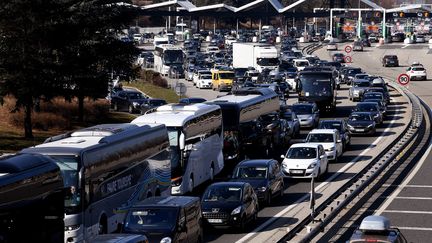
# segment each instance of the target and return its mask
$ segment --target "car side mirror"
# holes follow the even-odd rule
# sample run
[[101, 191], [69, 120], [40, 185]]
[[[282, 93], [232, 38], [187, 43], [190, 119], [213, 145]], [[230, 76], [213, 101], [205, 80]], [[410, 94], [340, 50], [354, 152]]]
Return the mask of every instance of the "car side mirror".
[[339, 140], [337, 140], [337, 143], [341, 143], [342, 142], [339, 138]]
[[285, 155], [281, 155], [280, 158], [283, 159], [285, 158]]

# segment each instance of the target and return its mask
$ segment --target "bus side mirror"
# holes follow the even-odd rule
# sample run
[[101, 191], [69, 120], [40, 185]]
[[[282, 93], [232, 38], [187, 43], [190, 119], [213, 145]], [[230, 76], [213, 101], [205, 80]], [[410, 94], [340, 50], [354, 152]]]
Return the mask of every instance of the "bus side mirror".
[[185, 137], [184, 133], [181, 133], [179, 139], [179, 146], [180, 150], [184, 150], [185, 146]]

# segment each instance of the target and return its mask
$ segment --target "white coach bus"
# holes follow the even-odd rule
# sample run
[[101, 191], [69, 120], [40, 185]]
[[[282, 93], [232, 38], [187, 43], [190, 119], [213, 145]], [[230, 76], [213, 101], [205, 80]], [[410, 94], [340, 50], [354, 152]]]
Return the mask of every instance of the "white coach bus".
[[171, 65], [183, 65], [183, 53], [182, 49], [171, 44], [163, 44], [155, 46], [154, 57], [154, 67], [155, 71], [160, 73], [163, 75], [168, 75], [169, 70]]
[[160, 124], [141, 125], [127, 124], [103, 124], [50, 138], [41, 145], [25, 149], [20, 153], [29, 154], [41, 154], [51, 157], [60, 168], [64, 186], [65, 230], [64, 235], [64, 242], [91, 242], [93, 237], [99, 234], [111, 233], [117, 230], [123, 221], [125, 213], [117, 213], [117, 210], [152, 196], [161, 196], [170, 195], [170, 175], [169, 144], [166, 127]]
[[189, 105], [177, 104], [172, 104], [159, 107], [152, 112], [141, 116], [132, 121], [132, 123], [161, 123], [166, 125], [170, 142], [172, 194], [180, 195], [192, 191], [197, 186], [208, 180], [213, 180], [215, 176], [223, 169], [224, 163], [222, 150], [223, 146], [222, 111], [218, 105], [196, 104]]

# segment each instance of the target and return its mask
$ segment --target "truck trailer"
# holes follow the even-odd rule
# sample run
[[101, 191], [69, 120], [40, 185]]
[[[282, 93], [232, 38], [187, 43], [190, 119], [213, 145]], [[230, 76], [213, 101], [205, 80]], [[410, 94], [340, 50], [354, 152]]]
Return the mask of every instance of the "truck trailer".
[[279, 64], [279, 53], [276, 47], [273, 45], [262, 43], [233, 43], [233, 68], [247, 68], [252, 67], [261, 72], [265, 68], [272, 70], [277, 69]]

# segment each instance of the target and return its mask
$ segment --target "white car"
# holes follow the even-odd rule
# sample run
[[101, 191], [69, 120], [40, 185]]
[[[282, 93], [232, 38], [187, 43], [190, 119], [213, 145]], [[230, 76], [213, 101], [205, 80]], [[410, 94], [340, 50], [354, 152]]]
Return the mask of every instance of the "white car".
[[306, 66], [310, 66], [310, 64], [308, 60], [306, 59], [294, 59], [293, 62], [293, 66], [297, 68], [297, 71], [302, 71]]
[[421, 35], [417, 35], [416, 38], [416, 43], [425, 43], [426, 42], [425, 37], [426, 36]]
[[338, 49], [337, 44], [335, 43], [328, 43], [327, 47], [327, 51], [337, 51]]
[[330, 160], [337, 161], [337, 160], [343, 153], [343, 146], [339, 131], [335, 129], [315, 129], [311, 131], [310, 131], [306, 139], [306, 142], [312, 144], [320, 144], [324, 147], [328, 160]]
[[326, 173], [328, 169], [328, 160], [324, 148], [321, 144], [298, 143], [292, 145], [288, 150], [286, 154], [280, 157], [283, 158], [282, 165], [282, 172], [285, 177], [298, 178], [310, 178], [314, 177], [317, 178]]
[[210, 79], [211, 77], [211, 71], [207, 69], [199, 69], [201, 70], [196, 70], [196, 72], [194, 72], [193, 79], [192, 79], [194, 87], [195, 86], [197, 86], [199, 79], [200, 75], [206, 74], [210, 75]]
[[200, 89], [205, 88], [212, 88], [212, 77], [211, 73], [208, 73], [204, 72], [199, 74], [197, 84], [196, 82], [196, 87]]
[[211, 46], [207, 47], [207, 48], [206, 52], [210, 54], [212, 53], [216, 53], [220, 52], [219, 48], [216, 46]]
[[422, 66], [412, 66], [407, 69], [407, 73], [405, 73], [409, 76], [410, 80], [427, 80], [427, 76], [426, 69]]

